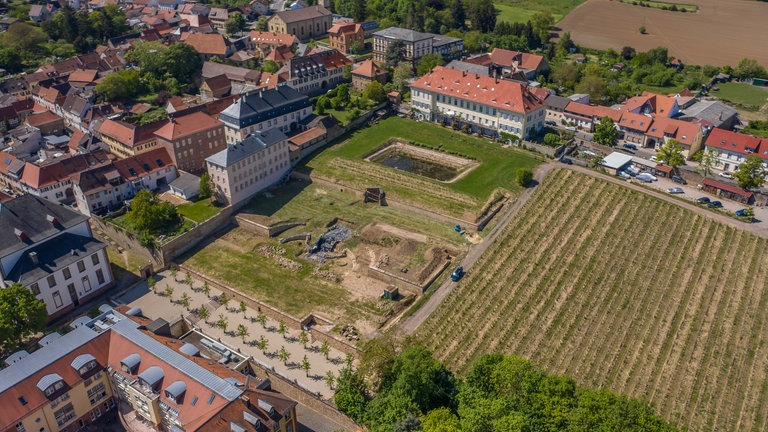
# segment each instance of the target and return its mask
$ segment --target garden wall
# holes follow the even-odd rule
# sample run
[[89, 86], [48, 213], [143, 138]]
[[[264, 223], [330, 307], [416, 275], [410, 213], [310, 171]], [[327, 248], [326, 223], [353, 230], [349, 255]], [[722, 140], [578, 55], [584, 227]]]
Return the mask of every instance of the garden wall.
[[163, 263], [168, 264], [174, 259], [198, 244], [201, 240], [231, 224], [231, 216], [233, 212], [233, 206], [228, 206], [218, 214], [199, 224], [190, 230], [171, 240], [160, 247]]
[[140, 244], [139, 239], [133, 234], [97, 216], [93, 216], [88, 220], [95, 237], [116, 248], [121, 248], [129, 251], [133, 254], [141, 257], [160, 266], [164, 266], [162, 256], [157, 250], [148, 248]]
[[523, 146], [528, 149], [533, 150], [546, 156], [550, 158], [554, 158], [557, 150], [557, 148], [544, 145], [537, 144], [529, 141], [524, 141]]
[[[380, 110], [388, 106], [390, 102], [383, 102], [364, 113], [356, 119], [350, 122], [344, 129], [344, 133], [354, 130], [363, 126], [375, 115], [376, 111]], [[328, 136], [328, 142], [332, 141], [335, 137]]]
[[264, 237], [273, 237], [285, 231], [295, 227], [305, 225], [305, 222], [295, 222], [278, 224], [271, 226], [267, 226], [247, 219], [239, 215], [235, 215], [234, 219], [237, 226], [256, 233]]

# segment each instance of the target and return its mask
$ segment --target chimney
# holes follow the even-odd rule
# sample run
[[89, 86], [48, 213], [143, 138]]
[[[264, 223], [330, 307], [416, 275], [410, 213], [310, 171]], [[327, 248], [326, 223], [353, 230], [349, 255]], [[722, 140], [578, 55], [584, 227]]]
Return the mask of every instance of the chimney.
[[18, 237], [20, 241], [25, 242], [29, 239], [26, 233], [20, 229], [16, 228], [14, 230], [14, 234]]
[[246, 406], [247, 407], [250, 409], [251, 408], [250, 401], [249, 397], [244, 395], [240, 397], [242, 398], [241, 399]]
[[46, 220], [50, 223], [55, 227], [57, 228], [61, 227], [61, 225], [57, 218], [49, 214], [50, 215], [46, 215]]
[[30, 252], [28, 255], [34, 266], [39, 264], [39, 261], [38, 256], [36, 252]]

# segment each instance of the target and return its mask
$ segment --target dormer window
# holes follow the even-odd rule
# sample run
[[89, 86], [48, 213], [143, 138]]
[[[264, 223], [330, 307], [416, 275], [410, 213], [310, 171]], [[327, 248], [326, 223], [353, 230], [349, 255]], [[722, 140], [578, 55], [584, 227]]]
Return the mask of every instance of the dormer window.
[[153, 391], [157, 389], [164, 377], [164, 371], [158, 366], [151, 366], [145, 370], [145, 371], [138, 375], [140, 385], [149, 388], [153, 390]]
[[182, 381], [177, 381], [166, 387], [164, 394], [166, 398], [177, 404], [181, 403], [181, 402], [186, 391], [186, 384]]
[[128, 373], [135, 375], [141, 360], [140, 356], [135, 353], [130, 355], [125, 358], [120, 362], [122, 371]]
[[52, 373], [44, 376], [38, 381], [37, 386], [45, 395], [46, 397], [50, 399], [57, 395], [57, 393], [65, 387], [65, 383], [62, 377], [56, 373]]
[[99, 366], [95, 358], [90, 354], [86, 353], [78, 356], [72, 361], [71, 365], [78, 373], [81, 377], [85, 377], [91, 372], [98, 369]]

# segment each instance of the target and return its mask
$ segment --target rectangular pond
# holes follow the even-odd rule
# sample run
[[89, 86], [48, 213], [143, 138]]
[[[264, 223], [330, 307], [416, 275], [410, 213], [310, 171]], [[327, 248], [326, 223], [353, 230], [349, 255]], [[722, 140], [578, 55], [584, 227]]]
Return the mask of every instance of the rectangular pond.
[[440, 181], [449, 181], [458, 176], [460, 169], [444, 165], [434, 161], [423, 158], [419, 158], [395, 148], [390, 148], [385, 151], [381, 152], [370, 158], [371, 161], [388, 167], [431, 178]]

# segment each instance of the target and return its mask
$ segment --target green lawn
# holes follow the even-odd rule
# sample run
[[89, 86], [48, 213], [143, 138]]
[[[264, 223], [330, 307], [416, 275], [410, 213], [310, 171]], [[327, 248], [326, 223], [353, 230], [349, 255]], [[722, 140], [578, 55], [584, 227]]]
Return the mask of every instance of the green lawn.
[[517, 22], [527, 22], [534, 15], [539, 12], [549, 11], [553, 16], [556, 23], [564, 17], [574, 8], [586, 0], [499, 0], [494, 3], [499, 13], [496, 21]]
[[[404, 118], [390, 117], [373, 126], [357, 130], [340, 142], [318, 154], [299, 169], [310, 172], [314, 171], [355, 188], [374, 187], [383, 187], [388, 196], [451, 215], [469, 218], [480, 209], [497, 189], [502, 189], [514, 194], [519, 193], [521, 189], [515, 182], [516, 171], [520, 168], [533, 168], [543, 160], [539, 157], [515, 149], [503, 148], [498, 144], [427, 122], [415, 122]], [[479, 164], [470, 172], [454, 182], [446, 183], [365, 161], [362, 158], [393, 138], [398, 138], [406, 142], [411, 141], [421, 145], [475, 159]]]
[[693, 4], [679, 3], [659, 1], [649, 0], [620, 0], [621, 2], [635, 5], [637, 2], [639, 6], [640, 1], [648, 6], [642, 6], [647, 7], [667, 10], [674, 5], [677, 11], [694, 12], [698, 11], [698, 6]]
[[222, 208], [211, 205], [210, 200], [206, 199], [199, 199], [197, 202], [179, 205], [177, 208], [179, 214], [198, 223], [202, 223], [220, 212]]
[[351, 113], [351, 109], [349, 110], [337, 110], [329, 108], [325, 110], [327, 114], [332, 116], [339, 122], [342, 127], [346, 126], [352, 119]]
[[729, 102], [740, 105], [745, 108], [755, 111], [766, 104], [768, 96], [768, 89], [737, 82], [730, 82], [717, 84], [719, 91], [711, 91], [710, 95], [715, 96]]

